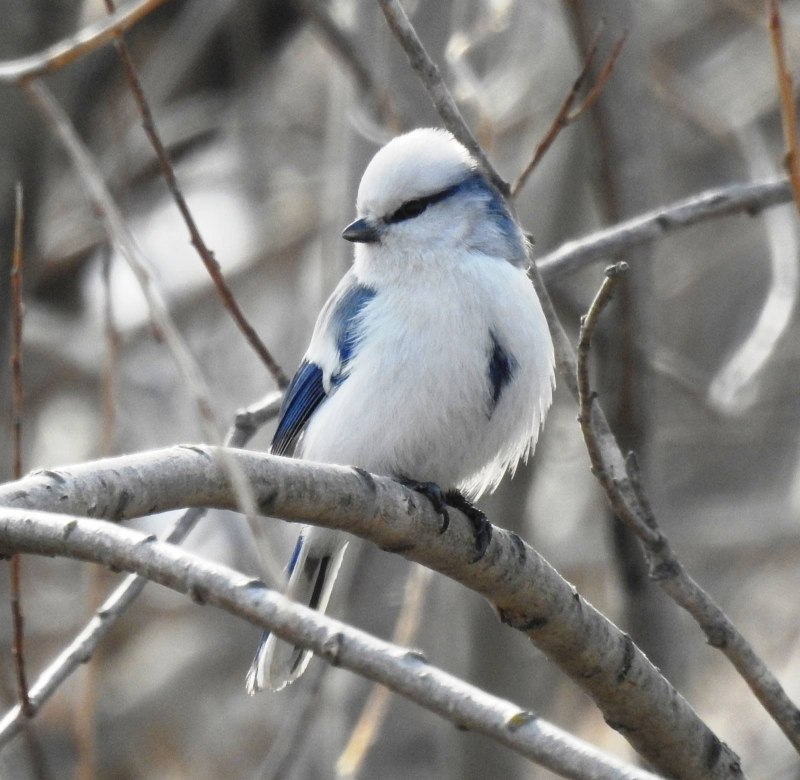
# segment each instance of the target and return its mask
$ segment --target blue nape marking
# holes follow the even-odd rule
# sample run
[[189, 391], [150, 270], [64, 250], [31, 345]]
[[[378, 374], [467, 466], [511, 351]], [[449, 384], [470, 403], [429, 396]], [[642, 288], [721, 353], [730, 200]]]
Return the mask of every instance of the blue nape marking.
[[504, 255], [508, 261], [515, 265], [524, 264], [526, 257], [525, 247], [522, 242], [520, 232], [502, 196], [487, 180], [481, 172], [476, 170], [452, 188], [454, 194], [458, 193], [480, 196], [484, 202], [487, 216], [496, 228], [502, 240], [506, 246]]
[[518, 365], [516, 359], [502, 347], [493, 331], [490, 331], [491, 351], [488, 368], [489, 377], [491, 388], [491, 395], [489, 415], [491, 415], [499, 402], [503, 390], [511, 381]]
[[376, 295], [376, 291], [366, 285], [354, 284], [344, 294], [336, 304], [331, 316], [331, 326], [340, 360], [340, 365], [337, 371], [331, 376], [331, 384], [335, 387], [341, 384], [345, 377], [345, 373], [348, 365], [355, 355], [363, 333], [360, 315], [364, 308]]
[[321, 368], [315, 364], [303, 361], [297, 371], [288, 389], [282, 406], [280, 419], [270, 449], [273, 454], [283, 455], [290, 449], [313, 413], [326, 397], [323, 382], [323, 376]]

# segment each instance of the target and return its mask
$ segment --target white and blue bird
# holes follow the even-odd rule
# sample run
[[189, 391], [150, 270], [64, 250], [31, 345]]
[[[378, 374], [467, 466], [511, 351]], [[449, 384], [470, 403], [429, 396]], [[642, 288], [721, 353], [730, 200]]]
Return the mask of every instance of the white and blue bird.
[[[540, 303], [526, 272], [528, 261], [526, 240], [503, 200], [465, 148], [450, 133], [437, 129], [418, 129], [398, 137], [377, 152], [364, 173], [357, 195], [357, 219], [343, 231], [343, 238], [355, 243], [354, 262], [320, 312], [309, 347], [286, 394], [270, 452], [319, 462], [356, 466], [376, 474], [390, 476], [429, 497], [447, 525], [447, 505], [463, 510], [474, 525], [478, 558], [491, 540], [491, 524], [470, 502], [497, 486], [504, 474], [532, 451], [552, 397], [554, 378], [553, 346]], [[288, 597], [318, 610], [325, 611], [348, 539], [347, 534], [318, 527], [303, 527], [289, 566]], [[276, 691], [303, 674], [311, 653], [265, 633], [246, 680], [251, 694], [268, 686]]]

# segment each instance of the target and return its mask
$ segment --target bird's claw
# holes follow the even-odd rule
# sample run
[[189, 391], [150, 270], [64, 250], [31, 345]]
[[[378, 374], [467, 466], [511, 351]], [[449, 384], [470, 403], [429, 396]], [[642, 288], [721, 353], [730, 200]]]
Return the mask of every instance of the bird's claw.
[[401, 484], [418, 493], [426, 497], [431, 503], [435, 511], [440, 515], [441, 519], [440, 533], [444, 533], [449, 528], [449, 514], [447, 510], [447, 501], [444, 493], [437, 483], [431, 482], [423, 482], [411, 479], [403, 478], [399, 480]]
[[457, 490], [451, 490], [446, 494], [445, 499], [448, 505], [462, 512], [469, 520], [473, 528], [475, 540], [476, 556], [472, 561], [474, 563], [483, 557], [491, 541], [492, 533], [492, 525], [488, 520], [486, 515], [468, 500]]

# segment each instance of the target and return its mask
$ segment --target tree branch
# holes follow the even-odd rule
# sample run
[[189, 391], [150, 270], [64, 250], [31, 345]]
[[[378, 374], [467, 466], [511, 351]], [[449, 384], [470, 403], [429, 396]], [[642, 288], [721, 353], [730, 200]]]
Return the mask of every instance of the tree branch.
[[140, 0], [127, 3], [111, 15], [85, 27], [84, 29], [36, 54], [0, 63], [0, 83], [18, 83], [31, 78], [55, 71], [112, 41], [116, 35], [129, 29], [146, 16], [163, 4], [167, 0]]
[[[419, 654], [378, 639], [293, 602], [257, 581], [226, 567], [209, 562], [149, 536], [94, 520], [23, 510], [0, 510], [0, 549], [7, 553], [16, 550], [35, 554], [56, 555], [92, 561], [140, 575], [187, 595], [200, 604], [212, 604], [277, 634], [283, 639], [311, 649], [332, 665], [341, 666], [383, 684], [459, 726], [482, 733], [555, 772], [571, 778], [634, 778], [654, 780], [651, 774], [623, 764], [513, 704], [475, 688], [427, 663]], [[0, 724], [1, 734], [6, 722]]]
[[591, 108], [599, 97], [612, 72], [626, 39], [627, 32], [615, 44], [596, 81], [580, 105], [573, 110], [573, 105], [583, 84], [587, 77], [597, 51], [597, 35], [589, 48], [581, 70], [555, 116], [548, 130], [537, 145], [533, 155], [513, 184], [510, 191], [510, 198], [516, 198], [539, 163], [560, 133], [570, 124]]
[[[188, 231], [190, 240], [212, 281], [223, 305], [250, 346], [257, 354], [271, 375], [280, 390], [289, 386], [289, 379], [246, 317], [228, 284], [216, 259], [203, 238], [180, 188], [170, 157], [159, 135], [152, 112], [131, 53], [122, 35], [118, 32], [115, 44], [131, 93], [141, 116], [143, 129], [154, 151], [164, 180]], [[114, 10], [113, 0], [104, 0], [110, 15]]]
[[[149, 580], [137, 575], [131, 575], [118, 586], [97, 610], [90, 620], [73, 640], [41, 674], [31, 688], [31, 696], [27, 713], [18, 707], [10, 712], [3, 722], [4, 730], [0, 730], [0, 745], [5, 734], [8, 739], [23, 727], [26, 717], [32, 717], [76, 670], [91, 659], [100, 643], [140, 594]], [[238, 412], [233, 425], [226, 438], [226, 443], [233, 447], [244, 447], [257, 430], [268, 421], [277, 415], [283, 396], [281, 392], [273, 392], [258, 402]], [[165, 537], [166, 542], [177, 545], [184, 540], [206, 512], [205, 508], [193, 508], [188, 510], [178, 519]], [[275, 569], [274, 565], [265, 569], [268, 574]], [[274, 580], [274, 572], [270, 578]]]
[[[22, 362], [23, 350], [22, 339], [23, 331], [23, 224], [24, 216], [22, 183], [17, 181], [15, 192], [14, 242], [10, 275], [12, 342], [10, 365], [12, 390], [11, 419], [12, 424], [13, 474], [16, 479], [22, 476], [22, 432], [23, 398]], [[22, 564], [21, 555], [12, 555], [9, 567], [10, 579], [9, 588], [13, 632], [12, 655], [14, 661], [17, 692], [23, 715], [31, 718], [32, 710], [29, 698], [24, 649], [24, 618], [21, 592]]]
[[786, 151], [784, 162], [791, 184], [797, 209], [800, 211], [800, 151], [798, 143], [797, 112], [793, 80], [787, 65], [780, 8], [777, 0], [769, 0], [769, 30], [775, 61], [779, 95], [779, 100]]
[[389, 26], [408, 57], [411, 68], [416, 72], [447, 129], [463, 144], [478, 162], [490, 180], [504, 196], [508, 195], [510, 188], [491, 163], [469, 128], [452, 96], [444, 83], [437, 65], [429, 56], [398, 0], [377, 0]]
[[621, 456], [617, 443], [596, 403], [597, 394], [590, 388], [588, 364], [592, 337], [600, 314], [628, 266], [625, 262], [606, 268], [606, 278], [581, 323], [577, 370], [580, 412], [579, 419], [592, 466], [592, 471], [602, 486], [614, 513], [640, 539], [650, 570], [650, 576], [673, 600], [693, 617], [705, 634], [710, 645], [720, 650], [730, 661], [796, 750], [800, 751], [800, 710], [791, 700], [775, 676], [723, 611], [684, 568], [658, 524], [642, 485], [635, 457], [630, 453], [621, 469], [619, 462]]
[[[640, 753], [665, 773], [686, 778], [741, 778], [737, 757], [717, 738], [627, 636], [585, 601], [539, 554], [516, 535], [497, 527], [485, 556], [474, 564], [474, 536], [470, 522], [454, 509], [448, 534], [440, 535], [440, 519], [427, 501], [388, 478], [369, 475], [360, 469], [311, 463], [241, 450], [225, 450], [253, 486], [258, 507], [263, 514], [348, 531], [442, 573], [488, 598], [505, 622], [523, 633], [595, 700], [610, 725], [622, 733]], [[186, 445], [33, 474], [22, 480], [0, 487], [0, 505], [26, 507], [120, 520], [184, 506], [235, 507], [235, 494], [218, 460], [218, 448]]]
[[709, 220], [745, 212], [749, 216], [754, 216], [764, 209], [792, 201], [792, 190], [787, 178], [742, 184], [734, 184], [706, 191], [669, 205], [656, 209], [579, 239], [567, 242], [552, 252], [539, 258], [536, 262], [538, 269], [547, 281], [551, 282], [583, 268], [592, 263], [606, 261], [613, 256], [631, 248], [654, 242], [667, 234]]

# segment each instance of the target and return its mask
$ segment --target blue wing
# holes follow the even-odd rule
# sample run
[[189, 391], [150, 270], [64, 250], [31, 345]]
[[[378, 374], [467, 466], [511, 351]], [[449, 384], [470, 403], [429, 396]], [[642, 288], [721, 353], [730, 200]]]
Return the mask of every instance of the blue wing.
[[[346, 379], [348, 366], [357, 352], [363, 333], [361, 313], [364, 308], [375, 296], [375, 290], [358, 282], [351, 270], [342, 280], [321, 312], [307, 356], [300, 365], [288, 389], [281, 409], [279, 423], [272, 442], [271, 452], [283, 456], [292, 448], [315, 411]], [[321, 359], [317, 362], [307, 357], [316, 353], [333, 355], [332, 365], [323, 366], [327, 361]]]
[[275, 454], [284, 455], [292, 447], [313, 413], [327, 396], [323, 384], [323, 373], [321, 368], [313, 363], [303, 361], [289, 386], [281, 408], [279, 423], [272, 441], [270, 451]]

